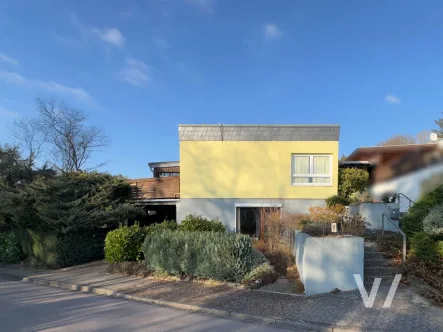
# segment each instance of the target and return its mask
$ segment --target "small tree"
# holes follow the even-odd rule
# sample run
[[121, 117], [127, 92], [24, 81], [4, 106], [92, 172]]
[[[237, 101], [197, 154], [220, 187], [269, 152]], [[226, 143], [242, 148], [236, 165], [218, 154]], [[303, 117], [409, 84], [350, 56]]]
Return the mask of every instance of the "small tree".
[[62, 102], [57, 105], [54, 99], [47, 99], [37, 98], [36, 101], [38, 110], [40, 117], [38, 121], [39, 128], [45, 133], [47, 142], [52, 145], [53, 149], [54, 159], [59, 168], [67, 172], [77, 172], [81, 171], [89, 160], [93, 152], [98, 151], [109, 144], [109, 140], [100, 127], [88, 125], [86, 124], [87, 116], [82, 110], [72, 107], [67, 104]]
[[34, 118], [22, 118], [15, 121], [12, 130], [12, 135], [16, 140], [21, 149], [25, 154], [25, 159], [27, 162], [29, 168], [34, 167], [36, 161], [41, 155], [43, 151], [43, 146], [47, 138], [47, 134], [41, 125], [40, 121]]
[[358, 192], [364, 191], [369, 179], [369, 175], [367, 171], [363, 169], [353, 168], [343, 168], [345, 169], [340, 169], [339, 174], [339, 180], [338, 189], [339, 195], [345, 197], [349, 199], [353, 193]]

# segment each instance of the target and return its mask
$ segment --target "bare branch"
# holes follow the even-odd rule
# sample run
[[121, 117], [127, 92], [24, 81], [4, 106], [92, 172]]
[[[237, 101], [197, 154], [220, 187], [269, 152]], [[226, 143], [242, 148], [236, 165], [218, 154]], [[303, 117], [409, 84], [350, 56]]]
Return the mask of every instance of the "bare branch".
[[20, 147], [27, 155], [28, 166], [31, 167], [35, 164], [35, 162], [41, 155], [43, 151], [43, 146], [46, 141], [47, 137], [41, 125], [37, 119], [31, 118], [22, 118], [15, 121], [11, 131], [12, 136], [17, 140]]
[[109, 144], [109, 140], [100, 127], [86, 125], [87, 116], [82, 110], [74, 108], [63, 102], [57, 105], [54, 99], [47, 99], [37, 98], [36, 102], [38, 110], [40, 114], [40, 122], [48, 138], [48, 140], [53, 147], [53, 155], [58, 165], [62, 170], [71, 172], [72, 171], [77, 172], [81, 171], [86, 162], [90, 159], [92, 153], [101, 149]]

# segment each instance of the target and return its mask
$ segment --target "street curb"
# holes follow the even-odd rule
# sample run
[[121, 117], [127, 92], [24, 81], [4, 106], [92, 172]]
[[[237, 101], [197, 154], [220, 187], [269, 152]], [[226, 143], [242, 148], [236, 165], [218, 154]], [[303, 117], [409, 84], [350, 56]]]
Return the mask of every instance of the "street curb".
[[[107, 289], [88, 286], [79, 284], [75, 284], [64, 282], [31, 277], [19, 277], [15, 276], [17, 280], [24, 282], [74, 291], [78, 291], [86, 293], [91, 293], [104, 296], [119, 298], [130, 301], [159, 305], [166, 307], [183, 310], [203, 313], [219, 317], [252, 322], [269, 325], [274, 325], [277, 327], [289, 329], [307, 329], [313, 331], [323, 332], [358, 331], [364, 331], [364, 329], [353, 327], [340, 326], [338, 327], [311, 322], [297, 321], [291, 321], [278, 318], [269, 318], [221, 310], [174, 302], [170, 302], [134, 296], [112, 291]], [[6, 273], [4, 275], [14, 276]]]

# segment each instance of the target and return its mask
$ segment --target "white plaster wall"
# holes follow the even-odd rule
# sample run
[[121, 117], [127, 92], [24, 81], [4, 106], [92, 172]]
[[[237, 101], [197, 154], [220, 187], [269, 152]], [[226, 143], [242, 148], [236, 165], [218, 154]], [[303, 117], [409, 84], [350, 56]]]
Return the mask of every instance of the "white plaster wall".
[[[382, 230], [382, 217], [383, 213], [389, 216], [390, 214], [389, 208], [391, 207], [395, 208], [396, 206], [398, 209], [398, 204], [394, 203], [359, 203], [355, 204], [351, 204], [348, 210], [349, 214], [359, 214], [364, 217], [369, 224], [368, 227], [369, 229], [378, 230]], [[398, 232], [398, 229], [389, 221], [385, 217], [385, 224], [384, 229], [389, 231]], [[391, 219], [398, 228], [399, 223], [398, 220], [393, 220]]]
[[[421, 183], [425, 180], [433, 176], [443, 172], [443, 163], [439, 163], [419, 170], [382, 183], [375, 184], [369, 189], [371, 196], [377, 199], [381, 199], [384, 194], [395, 193], [402, 193], [414, 201], [419, 200], [423, 194], [421, 190]], [[408, 209], [408, 201], [402, 197], [401, 201], [400, 211], [403, 212]], [[435, 186], [436, 187], [443, 183], [436, 183]]]
[[360, 237], [313, 237], [301, 232], [296, 232], [295, 237], [296, 263], [300, 276], [305, 288], [305, 294], [309, 296], [318, 294], [327, 293], [337, 288], [343, 291], [348, 291], [358, 289], [353, 274], [360, 274], [362, 279], [364, 279], [364, 239]]

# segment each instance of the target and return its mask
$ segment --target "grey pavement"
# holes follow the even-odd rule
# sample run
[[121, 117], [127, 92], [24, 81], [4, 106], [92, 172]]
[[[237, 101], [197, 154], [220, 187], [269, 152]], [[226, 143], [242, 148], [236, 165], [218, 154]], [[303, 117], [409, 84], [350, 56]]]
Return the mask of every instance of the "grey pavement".
[[228, 331], [281, 332], [285, 330], [271, 326], [262, 325], [232, 320], [156, 306], [126, 301], [119, 299], [68, 291], [16, 281], [12, 281], [2, 276], [0, 280], [0, 330], [9, 332], [20, 331]]
[[107, 273], [107, 264], [103, 262], [94, 262], [83, 265], [59, 270], [26, 269], [19, 266], [0, 266], [0, 274], [8, 273], [23, 277], [28, 276], [35, 278], [96, 287], [139, 297], [198, 306], [213, 309], [294, 322], [300, 321], [335, 327], [351, 327], [357, 331], [377, 330], [396, 331], [443, 331], [443, 309], [432, 305], [416, 294], [412, 288], [404, 285], [400, 285], [390, 308], [382, 307], [390, 286], [381, 286], [373, 308], [365, 307], [358, 291], [343, 292], [306, 297], [257, 291], [241, 290], [226, 286], [210, 286], [189, 282], [177, 282], [161, 280], [153, 278], [141, 278], [116, 275]]

